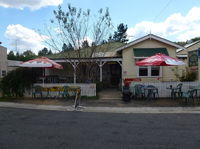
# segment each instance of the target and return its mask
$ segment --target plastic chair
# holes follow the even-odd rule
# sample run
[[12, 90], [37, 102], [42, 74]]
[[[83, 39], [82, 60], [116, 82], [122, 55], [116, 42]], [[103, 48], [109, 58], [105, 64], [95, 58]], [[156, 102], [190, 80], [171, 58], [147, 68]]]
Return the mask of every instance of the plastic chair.
[[144, 98], [145, 96], [145, 89], [144, 91], [145, 86], [140, 84], [136, 84], [138, 85], [135, 85], [135, 93], [134, 97], [138, 98], [139, 97]]
[[180, 83], [176, 86], [177, 87], [172, 90], [173, 94], [172, 92], [174, 98], [179, 97], [179, 98], [182, 97], [182, 87], [183, 85], [184, 84]]
[[38, 86], [34, 86], [33, 89], [32, 94], [32, 98], [37, 98], [37, 96], [38, 94], [41, 99], [43, 96], [42, 91], [42, 87], [37, 85]]
[[194, 102], [194, 98], [197, 97], [197, 90], [195, 89], [191, 89], [186, 92], [183, 92], [182, 94], [182, 98], [186, 100], [185, 101], [186, 104], [190, 102], [191, 100], [193, 104]]

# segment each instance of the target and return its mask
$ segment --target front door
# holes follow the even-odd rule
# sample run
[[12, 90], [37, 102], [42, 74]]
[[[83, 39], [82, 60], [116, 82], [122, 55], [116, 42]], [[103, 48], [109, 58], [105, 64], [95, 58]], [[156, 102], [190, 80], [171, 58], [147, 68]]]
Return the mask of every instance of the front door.
[[110, 64], [110, 83], [111, 87], [118, 87], [121, 79], [121, 67], [117, 62], [114, 64]]

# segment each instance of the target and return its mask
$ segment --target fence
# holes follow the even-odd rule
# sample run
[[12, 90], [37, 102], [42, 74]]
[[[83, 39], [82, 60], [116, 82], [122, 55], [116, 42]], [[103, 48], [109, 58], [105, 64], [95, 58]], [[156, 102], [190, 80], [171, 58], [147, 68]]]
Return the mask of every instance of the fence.
[[[71, 83], [46, 83], [44, 84], [40, 83], [36, 83], [33, 85], [38, 85], [44, 87], [55, 87], [70, 86], [79, 86], [81, 89], [81, 96], [96, 96], [96, 84], [94, 83], [86, 83], [88, 84], [84, 83], [75, 83], [77, 84]], [[30, 90], [29, 92], [27, 91], [25, 95], [27, 97], [31, 96]]]
[[142, 83], [138, 82], [140, 83], [133, 82], [135, 83], [131, 83], [131, 85], [138, 84], [142, 84], [146, 86], [147, 85], [153, 85], [158, 88], [159, 96], [159, 97], [163, 98], [172, 96], [171, 95], [171, 91], [170, 89], [166, 89], [170, 87], [171, 84], [174, 88], [175, 87], [180, 83], [182, 83], [183, 84], [182, 89], [183, 93], [184, 92], [188, 91], [189, 87], [194, 86], [200, 86], [200, 82], [167, 82], [151, 83]]

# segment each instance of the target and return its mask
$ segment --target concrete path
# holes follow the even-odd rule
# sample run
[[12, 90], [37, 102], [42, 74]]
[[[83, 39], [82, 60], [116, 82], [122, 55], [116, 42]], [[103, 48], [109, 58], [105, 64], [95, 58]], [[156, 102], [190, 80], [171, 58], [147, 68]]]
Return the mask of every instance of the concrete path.
[[200, 107], [85, 107], [79, 108], [75, 110], [73, 107], [73, 106], [47, 105], [26, 104], [22, 103], [4, 102], [3, 102], [0, 102], [0, 107], [9, 108], [16, 108], [31, 109], [46, 110], [65, 111], [73, 111], [92, 112], [98, 112], [117, 113], [193, 113], [200, 114]]
[[109, 89], [104, 89], [98, 93], [99, 99], [107, 99], [107, 100], [111, 99], [115, 99], [115, 100], [123, 98], [122, 97], [122, 95], [120, 90], [115, 88], [107, 88]]

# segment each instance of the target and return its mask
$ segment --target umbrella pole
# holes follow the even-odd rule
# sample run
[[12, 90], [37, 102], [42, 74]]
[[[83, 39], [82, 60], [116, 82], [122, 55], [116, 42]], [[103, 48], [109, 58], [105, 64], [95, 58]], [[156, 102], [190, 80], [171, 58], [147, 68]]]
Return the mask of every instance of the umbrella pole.
[[159, 67], [161, 68], [161, 82], [163, 82], [163, 67]]
[[42, 78], [43, 82], [43, 88], [44, 86], [45, 74], [45, 66], [43, 69], [43, 80]]

